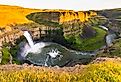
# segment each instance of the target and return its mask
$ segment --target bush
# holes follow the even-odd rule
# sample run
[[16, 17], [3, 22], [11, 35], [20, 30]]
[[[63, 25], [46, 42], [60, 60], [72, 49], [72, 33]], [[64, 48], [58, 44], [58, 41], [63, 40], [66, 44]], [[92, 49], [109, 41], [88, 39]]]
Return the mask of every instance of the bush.
[[1, 51], [2, 51], [2, 59], [1, 64], [6, 64], [11, 63], [16, 64], [20, 64], [20, 62], [17, 58], [17, 52], [19, 48], [18, 45], [17, 45], [10, 47], [10, 43], [8, 44], [9, 43], [4, 43], [4, 44]]
[[8, 48], [4, 47], [2, 48], [2, 52], [3, 56], [2, 54], [2, 60], [1, 64], [5, 64], [9, 63], [10, 59], [10, 55], [11, 55]]

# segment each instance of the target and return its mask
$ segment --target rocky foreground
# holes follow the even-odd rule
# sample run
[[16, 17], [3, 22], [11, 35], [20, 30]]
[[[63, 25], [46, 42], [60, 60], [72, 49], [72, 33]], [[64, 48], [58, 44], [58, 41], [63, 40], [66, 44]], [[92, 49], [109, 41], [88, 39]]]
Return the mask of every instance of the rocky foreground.
[[[35, 66], [32, 64], [30, 65], [26, 63], [22, 65], [10, 64], [2, 65], [0, 66], [0, 70], [5, 71], [13, 71], [17, 70], [15, 71], [25, 69], [25, 68], [30, 69], [34, 69], [42, 71], [48, 70], [51, 71], [55, 71], [58, 72], [56, 71], [61, 72], [76, 73], [80, 72], [82, 70], [87, 67], [89, 66], [87, 65], [80, 65], [78, 64], [72, 67], [61, 67], [57, 66], [51, 67], [39, 66]], [[91, 64], [96, 64], [104, 62], [111, 61], [115, 62], [116, 61], [121, 62], [121, 58], [117, 57], [114, 58], [100, 57], [98, 58], [97, 58], [90, 63]]]

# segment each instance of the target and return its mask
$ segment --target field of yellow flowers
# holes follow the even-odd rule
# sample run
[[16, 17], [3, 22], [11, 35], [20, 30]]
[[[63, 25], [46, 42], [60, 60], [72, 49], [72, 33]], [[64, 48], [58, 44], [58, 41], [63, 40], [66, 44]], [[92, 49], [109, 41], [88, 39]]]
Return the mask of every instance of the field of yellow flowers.
[[92, 63], [88, 65], [85, 66], [81, 65], [77, 65], [73, 67], [65, 67], [61, 68], [57, 67], [43, 67], [28, 65], [4, 65], [0, 66], [0, 82], [121, 82], [121, 61], [113, 60], [107, 60], [109, 61], [105, 61], [97, 63]]
[[21, 24], [30, 22], [32, 21], [29, 21], [26, 17], [27, 14], [34, 12], [40, 12], [43, 10], [36, 9], [22, 8], [23, 7], [14, 6], [4, 5], [0, 5], [0, 19], [3, 19], [1, 20], [0, 21], [0, 26], [5, 26], [11, 24]]

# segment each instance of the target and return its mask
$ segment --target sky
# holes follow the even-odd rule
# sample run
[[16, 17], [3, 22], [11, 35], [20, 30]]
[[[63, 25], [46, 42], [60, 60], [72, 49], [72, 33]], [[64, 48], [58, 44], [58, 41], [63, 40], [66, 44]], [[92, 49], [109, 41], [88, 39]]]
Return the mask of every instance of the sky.
[[78, 11], [81, 10], [95, 10], [108, 9], [117, 8], [121, 8], [121, 0], [0, 0], [0, 4], [11, 5], [21, 6], [26, 8], [30, 8], [45, 9], [66, 9]]

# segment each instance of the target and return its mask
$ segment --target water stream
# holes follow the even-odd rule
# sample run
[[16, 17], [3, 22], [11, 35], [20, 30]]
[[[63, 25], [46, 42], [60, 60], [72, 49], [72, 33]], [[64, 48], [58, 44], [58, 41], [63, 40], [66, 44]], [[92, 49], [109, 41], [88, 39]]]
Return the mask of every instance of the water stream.
[[116, 35], [114, 32], [110, 32], [109, 28], [108, 28], [104, 26], [102, 26], [100, 25], [99, 27], [107, 31], [108, 34], [106, 35], [105, 40], [107, 47], [111, 46], [113, 42], [117, 36]]

